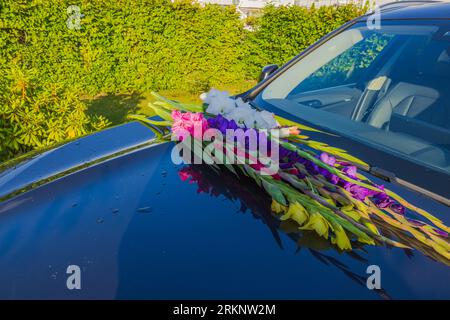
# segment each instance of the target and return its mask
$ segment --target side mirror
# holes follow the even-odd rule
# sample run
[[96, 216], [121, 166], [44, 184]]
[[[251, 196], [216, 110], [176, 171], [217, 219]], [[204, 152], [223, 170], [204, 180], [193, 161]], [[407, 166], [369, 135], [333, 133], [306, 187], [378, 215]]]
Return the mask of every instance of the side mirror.
[[271, 64], [263, 67], [261, 73], [259, 77], [258, 82], [260, 82], [266, 79], [267, 78], [277, 70], [278, 70], [279, 66], [275, 64]]

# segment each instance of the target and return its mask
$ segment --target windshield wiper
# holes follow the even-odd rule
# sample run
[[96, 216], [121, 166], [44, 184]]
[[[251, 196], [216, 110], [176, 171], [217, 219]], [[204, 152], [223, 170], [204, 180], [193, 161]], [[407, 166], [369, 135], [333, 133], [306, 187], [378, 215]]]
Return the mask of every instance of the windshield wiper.
[[412, 183], [399, 178], [392, 172], [378, 167], [371, 167], [367, 168], [361, 168], [362, 170], [367, 172], [385, 181], [397, 184], [424, 195], [433, 199], [447, 206], [450, 206], [450, 199], [437, 194], [433, 192], [416, 185]]

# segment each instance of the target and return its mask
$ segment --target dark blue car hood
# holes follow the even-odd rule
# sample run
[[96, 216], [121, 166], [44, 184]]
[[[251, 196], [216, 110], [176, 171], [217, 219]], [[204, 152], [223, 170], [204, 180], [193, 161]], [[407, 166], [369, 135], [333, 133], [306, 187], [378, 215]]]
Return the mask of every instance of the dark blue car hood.
[[[336, 251], [325, 241], [311, 233], [306, 233], [299, 239], [291, 232], [289, 225], [281, 224], [270, 212], [270, 202], [263, 192], [244, 179], [238, 179], [228, 173], [217, 174], [204, 165], [174, 165], [171, 159], [172, 143], [159, 143], [148, 129], [133, 123], [78, 140], [6, 170], [0, 177], [0, 195], [4, 196], [17, 188], [64, 171], [58, 178], [11, 197], [0, 204], [0, 298], [71, 298], [232, 299], [250, 298], [255, 299], [339, 299], [343, 298], [366, 299], [395, 298], [450, 299], [450, 268], [425, 256], [417, 251], [410, 252], [395, 248], [366, 246], [347, 253]], [[429, 199], [394, 186], [388, 186], [413, 203], [427, 209], [450, 225], [449, 208]], [[371, 291], [366, 288], [366, 267], [373, 264], [380, 266], [383, 291]], [[70, 265], [81, 266], [81, 290], [68, 290], [66, 269]], [[199, 183], [190, 183], [180, 178], [180, 170], [195, 176]], [[69, 148], [82, 149], [77, 153]]]

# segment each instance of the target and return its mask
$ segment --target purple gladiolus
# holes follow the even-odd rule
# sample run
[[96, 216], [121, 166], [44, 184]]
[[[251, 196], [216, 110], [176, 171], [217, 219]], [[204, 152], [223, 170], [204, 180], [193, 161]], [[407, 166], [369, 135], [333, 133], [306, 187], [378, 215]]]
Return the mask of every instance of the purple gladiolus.
[[338, 176], [335, 175], [330, 173], [326, 178], [333, 184], [337, 184], [339, 181], [340, 180]]
[[280, 162], [279, 167], [281, 168], [279, 169], [285, 170], [293, 167], [293, 164], [290, 162]]
[[209, 118], [208, 121], [207, 119], [209, 127], [217, 129], [223, 134], [226, 134], [226, 130], [229, 129], [235, 130], [239, 128], [239, 127], [234, 120], [228, 120], [221, 115], [219, 113], [219, 115], [213, 118]]
[[353, 184], [349, 189], [353, 197], [359, 200], [364, 201], [369, 194], [370, 194], [369, 190], [363, 187]]
[[[315, 165], [310, 165], [314, 172], [317, 172], [322, 175], [330, 182], [333, 184], [337, 184], [339, 181], [339, 177], [333, 174], [326, 169], [318, 166], [314, 164]], [[336, 162], [336, 158], [327, 154], [328, 153], [321, 153], [321, 154], [319, 158], [322, 162], [332, 167], [334, 167], [334, 166]]]
[[394, 204], [394, 203], [385, 192], [379, 192], [375, 194], [373, 198], [373, 201], [377, 207], [382, 209], [385, 208], [386, 208]]
[[444, 237], [448, 238], [449, 234], [448, 233], [438, 229], [434, 228], [433, 229], [434, 231], [441, 236]]
[[312, 161], [306, 160], [305, 165], [304, 163], [306, 170], [307, 168], [308, 172], [314, 175], [318, 174], [319, 172], [319, 167], [314, 163]]
[[299, 171], [296, 175], [299, 179], [303, 179], [307, 176], [306, 175]]
[[400, 204], [394, 203], [390, 205], [390, 209], [391, 209], [395, 212], [399, 214], [404, 215], [405, 213], [405, 207]]
[[292, 153], [293, 152], [285, 148], [280, 146], [279, 151], [279, 156], [280, 160], [287, 159], [285, 158], [290, 158]]
[[302, 158], [295, 152], [287, 149], [281, 146], [280, 145], [279, 150], [280, 168], [283, 169], [287, 169], [292, 168], [298, 161], [298, 163], [302, 163]]

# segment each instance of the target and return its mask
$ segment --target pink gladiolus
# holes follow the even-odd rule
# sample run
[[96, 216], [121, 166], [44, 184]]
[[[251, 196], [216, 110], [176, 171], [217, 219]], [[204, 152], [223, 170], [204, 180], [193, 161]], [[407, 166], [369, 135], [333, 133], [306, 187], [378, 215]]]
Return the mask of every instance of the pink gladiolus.
[[174, 121], [172, 126], [172, 130], [173, 134], [177, 137], [177, 140], [182, 141], [187, 134], [192, 136], [197, 139], [202, 139], [204, 131], [208, 128], [208, 124], [202, 113], [181, 112], [177, 110], [173, 110], [171, 115]]

